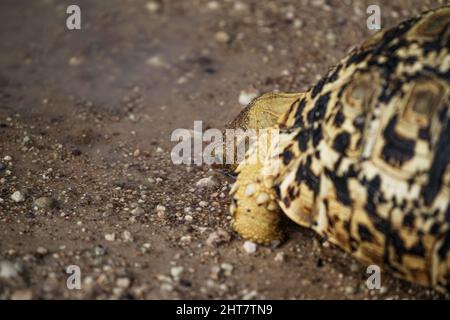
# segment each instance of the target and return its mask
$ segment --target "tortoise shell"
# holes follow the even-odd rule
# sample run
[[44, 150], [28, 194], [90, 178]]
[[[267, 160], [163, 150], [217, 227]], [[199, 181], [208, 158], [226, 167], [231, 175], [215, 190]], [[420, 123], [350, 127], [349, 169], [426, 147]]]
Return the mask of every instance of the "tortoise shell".
[[[376, 33], [351, 52], [313, 87], [297, 97], [278, 121], [279, 139], [273, 146], [262, 167], [260, 181], [274, 192], [272, 197], [286, 215], [299, 224], [311, 228], [364, 262], [381, 266], [403, 279], [448, 290], [450, 286], [450, 59], [450, 7], [443, 7], [417, 16], [387, 30]], [[235, 199], [234, 207], [240, 205]]]
[[449, 285], [450, 253], [450, 58], [450, 8], [443, 8], [406, 21], [394, 28], [373, 35], [358, 49], [353, 51], [314, 86], [282, 117], [280, 124], [284, 136], [277, 150], [281, 157], [281, 164], [273, 183], [280, 206], [285, 213], [296, 222], [307, 225], [356, 256], [368, 262], [386, 266], [395, 273], [419, 283]]

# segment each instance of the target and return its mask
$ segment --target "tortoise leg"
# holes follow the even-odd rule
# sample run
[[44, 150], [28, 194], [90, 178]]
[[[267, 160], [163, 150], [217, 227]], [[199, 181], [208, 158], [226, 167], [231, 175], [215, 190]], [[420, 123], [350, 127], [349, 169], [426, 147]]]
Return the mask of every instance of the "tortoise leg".
[[[246, 107], [228, 127], [234, 129], [253, 129], [258, 131], [258, 135], [263, 135], [262, 139], [258, 139], [247, 152], [245, 160], [238, 165], [236, 172], [238, 176], [234, 186], [231, 191], [233, 199], [230, 209], [233, 218], [232, 223], [233, 228], [244, 238], [260, 244], [268, 244], [282, 240], [283, 234], [280, 228], [281, 210], [276, 202], [270, 179], [262, 173], [264, 161], [270, 149], [272, 129], [276, 130], [276, 125], [279, 117], [288, 112], [290, 107], [304, 95], [304, 93], [287, 94], [283, 93], [267, 93], [256, 99]], [[239, 145], [241, 139], [238, 135], [235, 146]], [[236, 163], [228, 168], [235, 169], [237, 165]], [[258, 129], [265, 129], [269, 129], [263, 132]], [[266, 142], [268, 145], [259, 145]]]
[[[239, 166], [236, 171], [238, 175], [237, 179], [230, 193], [234, 196], [230, 207], [230, 211], [232, 215], [232, 225], [234, 230], [244, 238], [260, 244], [270, 244], [276, 241], [281, 241], [284, 236], [280, 228], [281, 211], [275, 199], [275, 195], [270, 182], [270, 179], [266, 179], [262, 172], [263, 168], [263, 161], [257, 161], [262, 158], [260, 153], [258, 156], [259, 146], [259, 142], [255, 142], [248, 153], [246, 159]], [[262, 156], [267, 157], [267, 153]]]

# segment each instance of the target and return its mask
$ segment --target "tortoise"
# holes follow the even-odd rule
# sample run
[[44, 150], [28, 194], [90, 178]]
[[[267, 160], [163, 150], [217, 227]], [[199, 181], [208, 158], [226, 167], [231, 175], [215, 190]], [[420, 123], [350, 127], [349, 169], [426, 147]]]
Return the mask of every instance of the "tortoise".
[[231, 124], [230, 128], [256, 129], [266, 135], [273, 131], [278, 133], [263, 146], [259, 139], [249, 147], [242, 162], [237, 166], [235, 183], [231, 189], [232, 201], [230, 208], [233, 229], [244, 238], [260, 244], [267, 244], [284, 239], [280, 224], [282, 212], [299, 225], [310, 228], [364, 263], [376, 265], [405, 280], [444, 291], [450, 291], [450, 45], [450, 6], [444, 6], [418, 15], [391, 28], [375, 33], [354, 49], [313, 86], [303, 93], [267, 93], [252, 101]]

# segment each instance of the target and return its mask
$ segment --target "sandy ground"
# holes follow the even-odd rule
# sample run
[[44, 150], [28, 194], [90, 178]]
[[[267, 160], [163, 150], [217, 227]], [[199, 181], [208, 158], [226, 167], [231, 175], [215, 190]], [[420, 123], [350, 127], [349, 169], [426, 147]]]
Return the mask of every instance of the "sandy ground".
[[[82, 9], [82, 31], [68, 31], [65, 26], [67, 1], [45, 0], [28, 1], [2, 0], [0, 4], [1, 40], [0, 67], [0, 298], [43, 298], [133, 298], [137, 299], [178, 298], [195, 299], [199, 298], [290, 299], [313, 298], [349, 299], [447, 298], [433, 291], [399, 281], [383, 273], [381, 290], [367, 290], [365, 267], [311, 232], [286, 221], [288, 240], [278, 248], [258, 247], [255, 253], [245, 252], [242, 240], [230, 229], [228, 211], [230, 178], [205, 166], [173, 165], [170, 158], [170, 133], [177, 128], [193, 129], [193, 120], [203, 120], [203, 128], [221, 128], [241, 110], [237, 99], [241, 90], [274, 91], [303, 91], [350, 49], [370, 33], [366, 26], [367, 1], [294, 1], [204, 1], [196, 0], [152, 2], [138, 0], [76, 1]], [[388, 27], [415, 13], [441, 5], [443, 1], [381, 1], [383, 27]], [[68, 290], [66, 268], [76, 264], [81, 270], [82, 290]], [[200, 188], [195, 183], [212, 176], [208, 188]]]

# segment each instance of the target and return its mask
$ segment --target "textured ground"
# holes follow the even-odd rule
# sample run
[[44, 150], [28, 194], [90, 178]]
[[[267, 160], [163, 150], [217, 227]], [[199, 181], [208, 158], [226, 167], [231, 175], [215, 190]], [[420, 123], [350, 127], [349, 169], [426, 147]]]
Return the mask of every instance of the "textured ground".
[[[238, 102], [239, 91], [257, 89], [261, 92], [276, 90], [301, 91], [312, 83], [351, 48], [369, 34], [365, 24], [368, 1], [295, 0], [277, 1], [200, 1], [196, 0], [152, 2], [137, 0], [77, 1], [82, 11], [82, 30], [69, 32], [65, 27], [67, 1], [45, 0], [28, 1], [2, 0], [0, 6], [0, 42], [2, 46], [0, 53], [0, 298], [148, 298], [271, 298], [280, 299], [317, 298], [348, 299], [445, 298], [433, 291], [404, 283], [382, 273], [382, 289], [369, 291], [365, 285], [365, 268], [346, 254], [313, 234], [286, 220], [289, 240], [277, 249], [258, 247], [255, 253], [246, 253], [241, 240], [230, 230], [227, 209], [230, 178], [206, 167], [189, 167], [172, 164], [170, 134], [176, 128], [193, 129], [193, 120], [202, 120], [204, 128], [221, 127], [242, 109]], [[382, 27], [387, 27], [411, 15], [444, 3], [437, 1], [381, 1]], [[65, 267], [78, 264], [82, 273], [82, 290], [67, 290]], [[204, 177], [213, 177], [211, 188], [199, 188], [195, 184]], [[17, 203], [10, 196], [17, 191], [16, 197]]]

